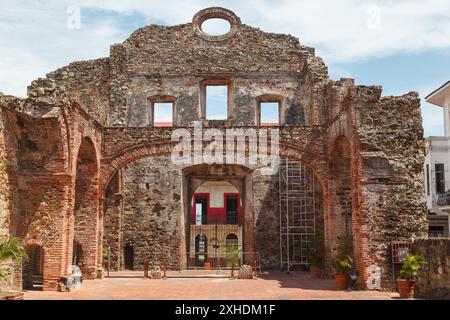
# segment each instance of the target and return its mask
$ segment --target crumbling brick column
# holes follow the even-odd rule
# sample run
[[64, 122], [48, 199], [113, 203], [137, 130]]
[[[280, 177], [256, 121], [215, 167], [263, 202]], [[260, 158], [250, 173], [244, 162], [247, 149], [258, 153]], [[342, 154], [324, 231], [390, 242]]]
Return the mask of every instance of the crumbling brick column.
[[123, 237], [123, 220], [124, 206], [123, 183], [123, 179], [122, 170], [119, 170], [114, 176], [106, 189], [103, 207], [104, 216], [103, 219], [104, 230], [103, 237], [103, 242], [105, 247], [109, 248], [109, 264], [110, 270], [114, 270], [116, 271], [121, 270], [123, 264], [122, 261], [122, 255], [123, 245], [122, 241]]
[[360, 236], [360, 269], [363, 287], [368, 279], [367, 268], [371, 266], [382, 269], [382, 287], [388, 288], [392, 287], [390, 245], [392, 241], [408, 240], [425, 235], [427, 230], [423, 171], [424, 151], [422, 122], [420, 110], [420, 101], [416, 93], [410, 93], [400, 97], [381, 97], [381, 87], [364, 87], [357, 87], [357, 96], [355, 104], [357, 125], [356, 126], [360, 160], [358, 189], [359, 201], [358, 225]]
[[75, 187], [74, 229], [74, 242], [80, 244], [82, 249], [81, 264], [81, 270], [85, 279], [95, 279], [97, 275], [99, 248], [99, 241], [101, 218], [99, 214], [98, 174], [98, 169], [97, 158], [93, 144], [90, 140], [85, 138], [82, 143], [78, 152], [77, 169]]
[[66, 276], [69, 265], [65, 256], [67, 248], [66, 234], [67, 212], [69, 211], [70, 175], [50, 174], [38, 174], [33, 175], [19, 176], [18, 180], [19, 188], [19, 198], [17, 204], [17, 214], [13, 222], [13, 226], [16, 231], [15, 236], [23, 238], [24, 246], [38, 245], [42, 247], [44, 251], [43, 284], [43, 290], [56, 290], [60, 277]]
[[123, 243], [122, 245], [123, 229], [123, 194], [116, 193], [109, 197], [107, 197], [105, 205], [106, 209], [104, 217], [104, 245], [109, 248], [110, 264], [110, 269], [116, 271], [120, 270], [122, 265], [121, 261], [122, 257], [122, 251]]

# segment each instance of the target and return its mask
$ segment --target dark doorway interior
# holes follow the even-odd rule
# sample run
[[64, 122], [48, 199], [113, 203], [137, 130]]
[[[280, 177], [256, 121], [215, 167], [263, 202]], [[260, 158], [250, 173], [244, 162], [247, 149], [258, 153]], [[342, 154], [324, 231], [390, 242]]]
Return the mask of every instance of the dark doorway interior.
[[133, 270], [134, 268], [134, 250], [132, 245], [128, 244], [124, 247], [124, 268], [127, 270]]
[[82, 258], [83, 254], [82, 245], [79, 243], [75, 241], [74, 240], [73, 247], [73, 255], [72, 264], [77, 266], [81, 268]]
[[37, 245], [33, 245], [26, 250], [28, 258], [24, 260], [23, 265], [23, 289], [42, 289], [43, 283], [44, 261], [44, 251], [42, 247]]
[[226, 196], [226, 224], [233, 225], [237, 225], [238, 223], [238, 203], [239, 199], [238, 196], [234, 195], [230, 195]]

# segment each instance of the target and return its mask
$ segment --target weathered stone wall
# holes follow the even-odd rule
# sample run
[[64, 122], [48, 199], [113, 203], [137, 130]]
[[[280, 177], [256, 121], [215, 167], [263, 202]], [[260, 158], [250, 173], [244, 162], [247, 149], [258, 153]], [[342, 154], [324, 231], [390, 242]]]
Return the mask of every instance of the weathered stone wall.
[[[10, 176], [15, 166], [14, 160], [15, 160], [14, 154], [11, 154], [11, 150], [8, 146], [8, 141], [11, 139], [9, 129], [9, 124], [6, 112], [0, 109], [0, 240], [2, 240], [9, 236], [9, 233], [11, 214], [10, 206], [12, 202], [14, 193], [14, 187], [15, 183], [11, 181]], [[8, 290], [14, 287], [14, 282], [13, 271], [14, 273], [13, 262], [8, 261], [0, 265], [1, 268], [9, 270], [10, 276], [5, 279], [0, 280], [0, 291], [4, 290]]]
[[10, 212], [11, 189], [14, 187], [13, 181], [10, 181], [10, 174], [15, 165], [14, 161], [15, 157], [8, 148], [7, 144], [10, 139], [9, 125], [7, 116], [4, 110], [0, 108], [0, 237], [3, 238], [9, 234]]
[[202, 97], [203, 80], [229, 81], [231, 94], [228, 122], [234, 125], [256, 125], [257, 98], [264, 95], [278, 96], [282, 104], [281, 122], [291, 125], [312, 124], [321, 124], [326, 121], [325, 112], [322, 101], [323, 82], [328, 80], [327, 69], [321, 58], [315, 56], [314, 49], [301, 45], [297, 39], [289, 35], [268, 33], [243, 24], [237, 18], [234, 36], [222, 41], [211, 42], [198, 35], [195, 30], [195, 22], [171, 27], [151, 25], [137, 30], [124, 43], [111, 46], [110, 57], [95, 60], [75, 62], [48, 74], [46, 78], [33, 81], [28, 91], [30, 97], [44, 99], [49, 96], [62, 99], [67, 97], [77, 102], [95, 119], [104, 125], [125, 126], [149, 126], [149, 103], [148, 98], [167, 95], [175, 98], [175, 125], [185, 126], [196, 120], [205, 119]]
[[[255, 97], [265, 93], [287, 95], [286, 109], [299, 109], [291, 112], [299, 115], [297, 124], [304, 122], [304, 111], [295, 95], [298, 88], [298, 81], [303, 64], [301, 54], [303, 49], [294, 37], [265, 33], [257, 29], [241, 25], [238, 33], [227, 41], [211, 43], [194, 34], [192, 23], [178, 26], [164, 27], [154, 25], [142, 28], [133, 33], [123, 44], [112, 46], [111, 53], [111, 60], [122, 65], [111, 68], [125, 70], [112, 79], [112, 96], [121, 96], [111, 101], [112, 112], [110, 123], [114, 125], [146, 125], [147, 98], [156, 95], [170, 95], [176, 97], [176, 125], [187, 125], [192, 121], [204, 118], [199, 108], [201, 105], [200, 82], [205, 79], [210, 79], [212, 74], [228, 74], [220, 80], [228, 80], [232, 82], [231, 86], [233, 106], [229, 111], [230, 123], [255, 125]], [[123, 101], [124, 96], [128, 101], [125, 108]]]
[[[426, 219], [423, 194], [422, 173], [423, 151], [423, 131], [420, 114], [420, 102], [415, 92], [399, 97], [381, 97], [381, 87], [355, 86], [352, 79], [342, 79], [336, 82], [332, 81], [326, 86], [325, 97], [329, 118], [328, 127], [328, 152], [330, 173], [328, 185], [329, 189], [328, 207], [329, 213], [326, 219], [327, 245], [333, 251], [338, 231], [344, 227], [345, 219], [341, 221], [330, 219], [338, 213], [335, 208], [351, 208], [352, 229], [355, 263], [361, 278], [361, 283], [364, 288], [368, 279], [367, 268], [373, 265], [383, 268], [383, 286], [388, 287], [390, 279], [390, 254], [389, 250], [391, 241], [408, 239], [423, 235], [426, 231]], [[340, 176], [344, 171], [336, 167], [337, 162], [341, 163], [340, 168], [351, 168], [351, 178], [339, 186]], [[347, 151], [345, 157], [333, 151], [344, 146]], [[338, 204], [343, 197], [347, 194], [345, 203]]]
[[424, 268], [422, 276], [417, 279], [416, 286], [416, 296], [434, 299], [443, 299], [450, 300], [450, 239], [446, 238], [438, 238], [436, 239], [418, 239], [414, 241], [414, 253], [424, 256], [427, 259], [428, 263]]
[[181, 223], [182, 210], [181, 187], [181, 169], [174, 166], [171, 162], [170, 156], [161, 156], [147, 159], [142, 159], [129, 164], [124, 169], [124, 213], [123, 246], [132, 245], [134, 252], [134, 269], [138, 270], [142, 269], [145, 259], [149, 261], [150, 266], [155, 264], [162, 266], [163, 261], [167, 261], [169, 267], [175, 269], [180, 267], [180, 255], [181, 231], [184, 227]]
[[255, 235], [255, 251], [259, 253], [261, 261], [262, 268], [278, 269], [280, 265], [280, 223], [279, 216], [280, 212], [279, 197], [279, 181], [278, 174], [271, 176], [267, 176], [261, 175], [260, 170], [256, 170], [252, 176], [253, 180], [254, 221], [255, 225], [254, 229]]
[[361, 160], [360, 165], [360, 225], [363, 226], [361, 237], [364, 238], [362, 251], [366, 252], [368, 261], [364, 263], [378, 265], [383, 267], [383, 281], [388, 282], [391, 268], [389, 246], [392, 241], [409, 239], [426, 236], [427, 228], [424, 185], [423, 179], [424, 144], [420, 108], [420, 102], [417, 93], [410, 93], [400, 97], [386, 97], [380, 98], [381, 88], [358, 87], [356, 104], [358, 136]]
[[[70, 273], [70, 266], [72, 259], [73, 229], [73, 217], [77, 151], [83, 134], [95, 136], [95, 120], [86, 119], [87, 115], [81, 108], [67, 104], [64, 100], [58, 101], [53, 95], [22, 99], [6, 96], [1, 97], [0, 102], [3, 114], [8, 114], [8, 121], [2, 124], [8, 123], [8, 159], [10, 182], [9, 187], [14, 188], [13, 201], [10, 206], [12, 210], [8, 235], [20, 238], [27, 251], [34, 246], [42, 247], [44, 256], [44, 290], [56, 290], [60, 277]], [[22, 274], [18, 266], [15, 273], [16, 290], [21, 288]], [[98, 196], [94, 203], [99, 204]], [[93, 141], [98, 142], [98, 136]]]
[[[40, 112], [51, 113], [60, 109], [50, 105], [41, 105], [42, 102], [10, 97], [3, 97], [0, 101], [2, 108], [2, 113], [8, 115], [8, 127], [8, 159], [9, 188], [15, 188], [10, 206], [11, 217], [9, 221], [9, 235], [19, 238], [27, 250], [31, 246], [40, 245], [44, 250], [44, 256], [51, 250], [55, 255], [51, 257], [45, 257], [44, 287], [55, 289], [65, 262], [64, 258], [60, 254], [66, 238], [65, 230], [67, 206], [68, 185], [69, 179], [64, 173], [67, 168], [67, 146], [65, 142], [61, 119], [57, 117], [52, 117], [36, 119], [33, 115]], [[14, 281], [14, 289], [21, 289], [22, 276], [20, 266], [16, 266]]]
[[92, 118], [106, 125], [109, 111], [109, 59], [105, 58], [96, 60], [75, 62], [52, 72], [46, 75], [46, 78], [41, 78], [32, 82], [28, 89], [28, 95], [33, 98], [37, 99], [52, 96], [58, 99], [63, 99], [69, 96], [72, 101], [77, 102]]

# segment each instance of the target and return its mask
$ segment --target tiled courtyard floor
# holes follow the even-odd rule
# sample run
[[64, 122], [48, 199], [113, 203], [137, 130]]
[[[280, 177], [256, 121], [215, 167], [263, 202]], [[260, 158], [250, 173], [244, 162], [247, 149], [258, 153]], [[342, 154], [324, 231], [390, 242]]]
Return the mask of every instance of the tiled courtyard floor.
[[325, 279], [311, 280], [307, 274], [299, 273], [292, 275], [287, 275], [280, 272], [272, 272], [268, 274], [263, 274], [256, 280], [232, 280], [228, 278], [229, 273], [223, 271], [218, 275], [213, 271], [196, 271], [170, 272], [168, 280], [144, 279], [142, 272], [134, 271], [116, 272], [110, 274], [110, 279], [84, 281], [81, 288], [67, 293], [55, 292], [29, 291], [25, 292], [24, 299], [68, 299], [83, 300], [126, 299], [149, 300], [153, 299], [170, 300], [237, 300], [241, 299], [266, 300], [316, 299], [321, 300], [335, 299], [340, 300], [366, 300], [395, 299], [399, 293], [371, 291], [361, 291], [343, 292], [334, 290], [334, 280]]

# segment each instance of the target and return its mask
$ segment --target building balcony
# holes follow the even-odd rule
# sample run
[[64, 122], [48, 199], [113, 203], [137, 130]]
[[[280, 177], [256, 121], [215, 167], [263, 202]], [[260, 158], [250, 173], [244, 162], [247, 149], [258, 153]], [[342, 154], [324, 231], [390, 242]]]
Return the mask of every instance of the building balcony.
[[241, 226], [242, 222], [241, 220], [242, 220], [241, 214], [231, 215], [227, 215], [220, 212], [216, 213], [210, 213], [206, 219], [204, 218], [201, 219], [201, 223], [197, 220], [195, 216], [195, 212], [191, 212], [191, 221], [190, 225], [193, 226], [202, 226], [209, 225], [207, 226], [220, 225], [226, 225]]
[[436, 203], [438, 207], [441, 207], [450, 206], [450, 191], [445, 192], [447, 193], [439, 194], [437, 196]]

